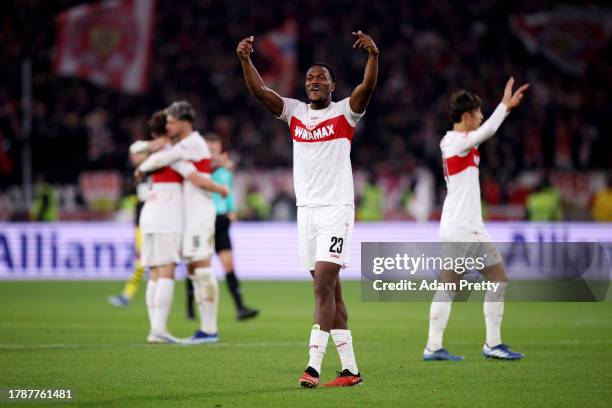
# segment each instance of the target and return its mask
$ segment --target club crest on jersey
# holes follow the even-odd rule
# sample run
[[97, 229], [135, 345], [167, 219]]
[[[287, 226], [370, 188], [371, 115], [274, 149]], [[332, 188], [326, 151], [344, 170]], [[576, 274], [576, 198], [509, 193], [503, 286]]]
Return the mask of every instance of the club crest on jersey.
[[330, 136], [335, 135], [334, 126], [333, 124], [329, 125], [326, 125], [315, 129], [311, 131], [304, 128], [300, 126], [295, 126], [294, 133], [294, 137], [305, 140], [317, 140], [329, 137]]

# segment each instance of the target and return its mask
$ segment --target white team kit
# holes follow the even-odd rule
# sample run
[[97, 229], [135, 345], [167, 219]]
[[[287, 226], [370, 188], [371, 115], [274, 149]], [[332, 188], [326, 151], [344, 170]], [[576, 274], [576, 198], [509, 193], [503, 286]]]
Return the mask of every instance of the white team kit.
[[332, 103], [324, 109], [316, 110], [310, 109], [309, 104], [293, 99], [283, 97], [283, 111], [278, 118], [288, 123], [293, 141], [293, 173], [298, 212], [297, 216], [300, 264], [303, 270], [314, 270], [316, 261], [332, 262], [347, 267], [349, 254], [349, 245], [354, 223], [354, 189], [350, 157], [351, 141], [357, 124], [363, 115], [351, 111], [348, 98]]
[[215, 210], [210, 193], [188, 182], [183, 182], [183, 178], [196, 171], [204, 177], [210, 177], [211, 170], [210, 155], [206, 142], [198, 132], [193, 132], [176, 144], [153, 155], [139, 167], [144, 171], [153, 168], [163, 167], [152, 174], [152, 185], [141, 215], [141, 222], [143, 234], [143, 266], [155, 266], [180, 262], [181, 253], [187, 263], [210, 258], [213, 253]]
[[[184, 213], [183, 245], [182, 250], [184, 259], [188, 262], [209, 259], [214, 253], [214, 233], [216, 214], [211, 193], [200, 188], [189, 182], [184, 182], [183, 187]], [[200, 176], [210, 178], [212, 172], [210, 152], [205, 140], [198, 132], [195, 131], [174, 146], [180, 153], [181, 160], [192, 162]], [[179, 162], [172, 165], [179, 171], [183, 171], [184, 163]], [[183, 173], [186, 177], [188, 174]]]
[[142, 233], [142, 245], [141, 262], [144, 267], [151, 267], [179, 263], [180, 259], [181, 237], [183, 226], [183, 208], [182, 187], [183, 177], [171, 168], [166, 166], [154, 172], [150, 178], [150, 185], [140, 217], [140, 226]]
[[[508, 114], [505, 105], [500, 104], [486, 122], [473, 132], [466, 132], [448, 131], [440, 143], [443, 163], [443, 169], [447, 187], [447, 194], [444, 201], [440, 224], [440, 236], [444, 250], [450, 252], [456, 256], [479, 256], [486, 253], [485, 265], [490, 266], [501, 262], [501, 257], [492, 243], [492, 239], [486, 230], [483, 222], [481, 208], [481, 198], [479, 180], [479, 169], [480, 155], [478, 151], [478, 145], [495, 134], [501, 124]], [[453, 245], [443, 245], [448, 243]]]

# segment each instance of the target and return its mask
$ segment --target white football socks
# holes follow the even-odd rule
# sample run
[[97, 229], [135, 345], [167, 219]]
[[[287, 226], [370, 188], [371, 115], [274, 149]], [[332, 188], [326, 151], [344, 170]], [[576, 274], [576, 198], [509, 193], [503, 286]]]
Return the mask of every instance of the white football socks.
[[219, 295], [219, 285], [212, 267], [200, 267], [195, 269], [194, 273], [191, 277], [194, 288], [194, 295], [200, 314], [200, 319], [201, 323], [200, 330], [205, 333], [210, 334], [217, 334], [218, 330], [217, 323]]
[[494, 347], [502, 343], [501, 338], [501, 325], [503, 318], [505, 292], [508, 282], [500, 282], [497, 291], [487, 290], [485, 294], [485, 298], [483, 306], [486, 330], [486, 344], [490, 347]]
[[429, 321], [429, 328], [427, 345], [426, 347], [431, 351], [435, 351], [442, 348], [444, 331], [446, 327], [450, 314], [453, 300], [455, 296], [455, 292], [438, 290], [435, 294], [430, 308]]
[[343, 372], [347, 368], [352, 374], [358, 374], [358, 370], [355, 359], [352, 341], [351, 331], [342, 329], [332, 329], [330, 332], [334, 342], [340, 358]]
[[172, 304], [174, 288], [174, 280], [166, 278], [159, 278], [157, 282], [157, 286], [155, 290], [154, 299], [155, 311], [153, 315], [153, 323], [152, 328], [155, 333], [163, 333], [167, 332], [167, 320]]
[[323, 359], [326, 349], [330, 332], [319, 330], [319, 325], [314, 325], [311, 332], [309, 343], [309, 359], [308, 366], [312, 367], [321, 375], [321, 368]]
[[154, 300], [155, 302], [155, 294], [157, 285], [157, 281], [154, 281], [150, 278], [147, 285], [145, 297], [151, 331], [154, 324], [154, 316], [156, 310]]

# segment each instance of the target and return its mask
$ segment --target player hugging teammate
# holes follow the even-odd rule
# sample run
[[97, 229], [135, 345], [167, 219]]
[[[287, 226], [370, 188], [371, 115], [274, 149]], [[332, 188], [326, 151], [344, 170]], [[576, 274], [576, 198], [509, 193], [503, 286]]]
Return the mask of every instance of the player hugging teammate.
[[[174, 103], [162, 113], [166, 120], [166, 139], [142, 144], [142, 151], [150, 155], [137, 167], [136, 176], [140, 179], [145, 174], [150, 174], [151, 185], [141, 215], [140, 222], [143, 236], [142, 265], [151, 268], [151, 276], [145, 293], [151, 328], [147, 341], [154, 343], [209, 343], [218, 341], [217, 325], [218, 285], [210, 263], [213, 252], [213, 243], [215, 211], [210, 192], [217, 192], [227, 196], [227, 188], [210, 180], [211, 167], [209, 150], [202, 136], [192, 128], [196, 113], [188, 102], [183, 101]], [[180, 341], [169, 333], [166, 326], [174, 291], [174, 271], [181, 258], [187, 263], [189, 275], [193, 282], [195, 298], [200, 310], [201, 326], [191, 338], [185, 341]]]

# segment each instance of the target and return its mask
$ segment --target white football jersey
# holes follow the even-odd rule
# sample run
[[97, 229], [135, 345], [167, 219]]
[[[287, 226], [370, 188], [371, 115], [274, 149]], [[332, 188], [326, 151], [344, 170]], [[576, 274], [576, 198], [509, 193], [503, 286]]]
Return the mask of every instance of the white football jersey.
[[[184, 218], [184, 229], [183, 233], [189, 235], [199, 235], [203, 231], [208, 231], [211, 224], [214, 225], [216, 214], [211, 192], [204, 190], [188, 181], [183, 184]], [[199, 175], [210, 179], [212, 171], [210, 151], [204, 138], [196, 130], [188, 136], [177, 143], [174, 148], [181, 150], [181, 159], [193, 164]], [[191, 171], [185, 171], [180, 167], [185, 167], [183, 163], [179, 162], [172, 165], [172, 168], [187, 176]]]
[[283, 112], [278, 118], [286, 122], [289, 126], [293, 142], [293, 175], [297, 206], [354, 205], [354, 189], [350, 157], [351, 143], [356, 125], [363, 115], [352, 112], [349, 103], [349, 97], [337, 102], [332, 102], [326, 109], [316, 110], [310, 109], [309, 104], [290, 98], [283, 98]]
[[473, 132], [466, 132], [448, 131], [440, 143], [443, 165], [443, 170], [447, 187], [447, 194], [444, 201], [441, 219], [441, 228], [452, 226], [477, 225], [483, 224], [481, 206], [481, 199], [479, 179], [479, 171], [480, 155], [478, 151], [479, 144], [494, 135], [508, 113], [505, 105], [500, 104], [486, 122]]
[[151, 174], [149, 188], [146, 194], [145, 202], [140, 217], [139, 224], [143, 234], [180, 234], [183, 226], [183, 196], [182, 187], [183, 177], [178, 173], [169, 167], [164, 167]]

